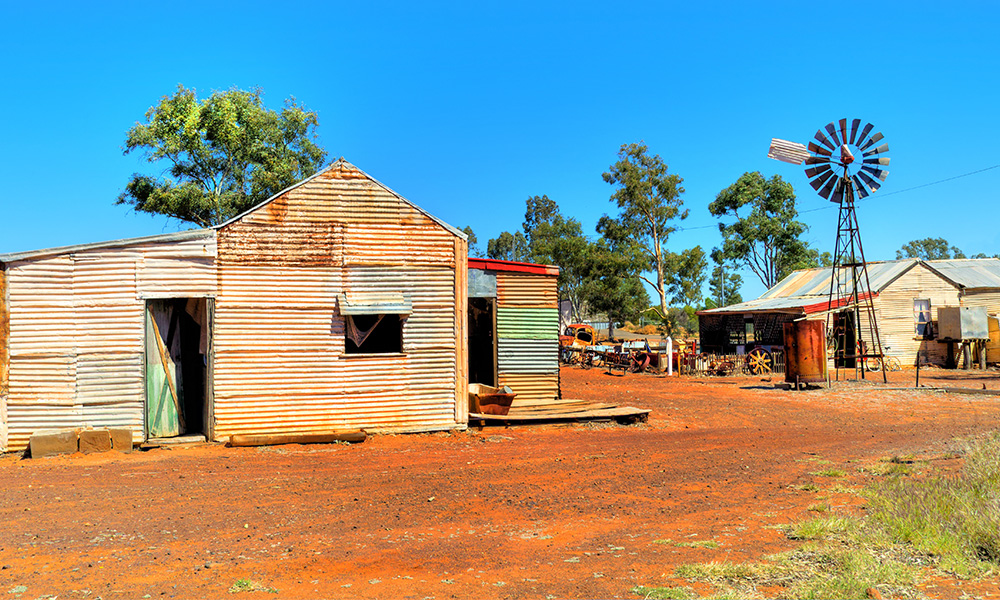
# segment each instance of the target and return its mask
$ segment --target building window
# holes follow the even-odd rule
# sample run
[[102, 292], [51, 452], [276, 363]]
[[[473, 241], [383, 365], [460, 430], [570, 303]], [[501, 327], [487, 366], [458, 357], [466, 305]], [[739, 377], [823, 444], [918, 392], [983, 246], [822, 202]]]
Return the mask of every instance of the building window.
[[933, 327], [931, 321], [931, 305], [929, 299], [914, 299], [913, 304], [913, 308], [915, 328], [915, 336], [927, 339], [933, 339]]
[[405, 315], [395, 314], [350, 314], [345, 316], [345, 354], [369, 354], [402, 353], [402, 332]]

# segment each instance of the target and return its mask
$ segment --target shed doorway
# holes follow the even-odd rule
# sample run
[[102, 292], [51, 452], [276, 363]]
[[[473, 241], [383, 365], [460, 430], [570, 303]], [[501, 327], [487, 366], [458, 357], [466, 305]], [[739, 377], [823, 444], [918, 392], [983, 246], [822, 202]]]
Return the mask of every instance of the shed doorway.
[[177, 438], [210, 439], [211, 408], [210, 403], [211, 354], [210, 349], [213, 300], [204, 298], [149, 299], [146, 304], [145, 361], [146, 400], [145, 420], [147, 439]]
[[497, 369], [496, 302], [495, 298], [477, 297], [469, 298], [469, 382], [497, 386]]

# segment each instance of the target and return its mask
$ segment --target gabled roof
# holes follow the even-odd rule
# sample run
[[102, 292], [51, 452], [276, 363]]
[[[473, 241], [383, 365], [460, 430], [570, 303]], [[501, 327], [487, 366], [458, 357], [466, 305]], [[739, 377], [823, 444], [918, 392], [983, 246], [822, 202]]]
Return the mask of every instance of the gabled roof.
[[[821, 267], [796, 271], [788, 276], [762, 295], [759, 299], [800, 296], [815, 296], [828, 297], [830, 290], [832, 267]], [[912, 268], [919, 262], [916, 258], [896, 261], [868, 262], [867, 269], [871, 291], [877, 294], [886, 288], [890, 284]], [[848, 293], [853, 289], [852, 282], [846, 281], [847, 287], [844, 291]], [[842, 282], [849, 279], [842, 273], [840, 278]]]
[[925, 264], [930, 268], [957, 285], [967, 289], [1000, 289], [1000, 260], [993, 258], [983, 259], [959, 259], [926, 261]]
[[461, 239], [466, 240], [468, 236], [463, 232], [431, 214], [394, 191], [359, 168], [348, 162], [345, 158], [341, 157], [326, 167], [311, 176], [284, 189], [240, 214], [221, 224], [214, 227], [214, 229], [221, 229], [241, 219], [247, 215], [265, 206], [284, 194], [297, 188], [319, 177], [330, 170], [344, 168], [352, 169], [360, 173], [390, 194], [417, 211], [423, 214]]
[[[796, 271], [789, 275], [757, 299], [729, 306], [701, 311], [697, 314], [713, 314], [767, 312], [782, 312], [800, 314], [810, 314], [838, 308], [844, 305], [844, 301], [834, 302], [832, 307], [829, 301], [831, 281], [833, 270], [830, 266]], [[905, 259], [894, 261], [867, 262], [867, 269], [871, 295], [875, 297], [904, 274], [919, 264], [927, 264], [917, 259]], [[839, 279], [841, 283], [840, 295], [849, 294], [853, 289], [853, 283], [846, 268], [842, 268]], [[957, 287], [956, 283], [938, 273], [944, 279]]]
[[137, 244], [178, 241], [213, 237], [216, 231], [242, 218], [248, 214], [268, 204], [282, 195], [307, 183], [334, 168], [346, 167], [357, 171], [398, 199], [437, 223], [461, 239], [467, 239], [467, 234], [429, 213], [400, 195], [341, 157], [326, 167], [309, 177], [288, 187], [237, 216], [222, 224], [211, 227], [180, 232], [66, 246], [44, 249], [0, 254], [0, 264], [20, 260], [31, 259], [96, 249], [124, 247]]

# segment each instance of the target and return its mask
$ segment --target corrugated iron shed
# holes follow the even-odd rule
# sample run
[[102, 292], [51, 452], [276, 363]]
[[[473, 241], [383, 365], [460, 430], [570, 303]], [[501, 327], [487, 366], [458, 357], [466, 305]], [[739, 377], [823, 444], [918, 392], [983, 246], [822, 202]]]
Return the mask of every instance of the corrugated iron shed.
[[496, 355], [495, 370], [497, 386], [510, 386], [517, 395], [514, 405], [550, 401], [559, 397], [559, 324], [557, 287], [558, 267], [528, 263], [469, 258], [470, 289], [476, 289], [479, 298], [494, 288], [483, 282], [495, 280], [495, 325]]
[[234, 433], [282, 433], [344, 428], [401, 431], [459, 428], [466, 425], [466, 349], [467, 247], [465, 234], [428, 214], [341, 158], [320, 172], [217, 228], [0, 255], [0, 450], [22, 449], [32, 431], [51, 427], [120, 426], [132, 428], [136, 441], [146, 439], [151, 402], [165, 402], [211, 438], [221, 440]]

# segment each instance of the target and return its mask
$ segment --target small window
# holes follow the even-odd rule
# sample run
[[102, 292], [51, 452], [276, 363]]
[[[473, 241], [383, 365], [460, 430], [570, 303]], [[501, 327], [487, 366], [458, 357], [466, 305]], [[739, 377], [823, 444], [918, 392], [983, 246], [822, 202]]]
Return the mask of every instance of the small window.
[[581, 329], [577, 331], [576, 338], [581, 341], [589, 344], [593, 342], [593, 339], [590, 333], [586, 330]]
[[931, 305], [929, 299], [914, 299], [913, 304], [913, 308], [915, 328], [915, 335], [927, 339], [933, 339], [933, 328], [931, 322]]
[[367, 354], [402, 353], [402, 327], [406, 315], [394, 314], [350, 314], [345, 316], [345, 354]]

